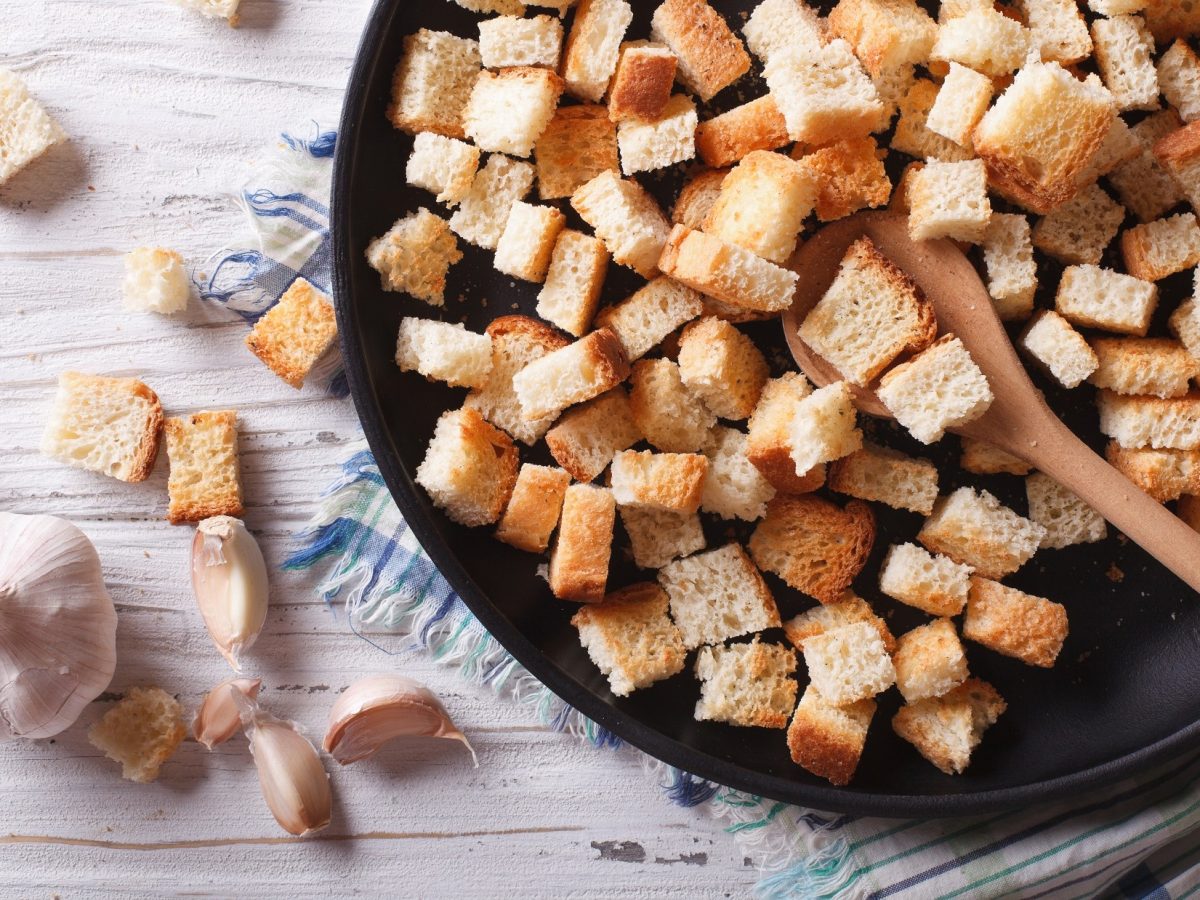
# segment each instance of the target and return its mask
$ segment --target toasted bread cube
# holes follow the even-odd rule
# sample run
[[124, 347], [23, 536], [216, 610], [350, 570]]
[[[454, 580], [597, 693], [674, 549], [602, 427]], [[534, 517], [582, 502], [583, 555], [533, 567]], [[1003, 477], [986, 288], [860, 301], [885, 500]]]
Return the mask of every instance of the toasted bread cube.
[[857, 415], [851, 390], [846, 382], [838, 382], [816, 390], [798, 402], [789, 426], [788, 442], [797, 475], [808, 472], [818, 465], [845, 457], [862, 448], [862, 432], [857, 427]]
[[784, 117], [791, 139], [811, 144], [822, 144], [841, 139], [863, 136], [874, 130], [884, 112], [884, 106], [874, 85], [844, 40], [836, 39], [821, 48], [788, 48], [772, 55], [765, 67], [764, 74], [773, 97]]
[[684, 514], [694, 513], [699, 509], [708, 468], [708, 458], [699, 454], [680, 454], [625, 450], [614, 455], [611, 470], [612, 492], [618, 505], [655, 508]]
[[465, 405], [477, 409], [491, 423], [503, 429], [514, 438], [531, 445], [542, 436], [554, 421], [554, 413], [529, 422], [523, 417], [513, 384], [514, 375], [530, 363], [569, 344], [568, 340], [543, 323], [525, 316], [505, 316], [494, 320], [485, 331], [492, 341], [492, 367], [484, 387], [471, 391]]
[[962, 450], [960, 464], [963, 469], [974, 474], [988, 475], [993, 474], [1011, 474], [1019, 476], [1027, 475], [1032, 467], [1024, 461], [986, 442], [963, 436], [962, 441]]
[[846, 39], [869, 73], [876, 75], [903, 65], [927, 62], [938, 33], [937, 24], [912, 0], [840, 0], [828, 16], [830, 36]]
[[742, 247], [762, 258], [779, 265], [786, 265], [795, 251], [804, 220], [812, 210], [816, 197], [816, 182], [802, 166], [781, 154], [765, 151], [754, 151], [747, 155], [723, 180], [720, 194], [709, 216], [705, 230], [719, 240]]
[[698, 452], [708, 438], [709, 431], [716, 422], [716, 415], [709, 411], [698, 397], [684, 384], [677, 364], [664, 358], [638, 361], [634, 366], [631, 377], [630, 405], [633, 419], [641, 432], [652, 445], [662, 451], [676, 453]]
[[627, 449], [642, 438], [641, 432], [633, 418], [630, 403], [623, 389], [618, 387], [564, 414], [546, 434], [546, 443], [554, 459], [580, 483], [592, 482], [609, 464], [617, 453]]
[[1058, 603], [1028, 594], [984, 577], [974, 576], [971, 580], [970, 596], [963, 624], [963, 636], [1006, 656], [1015, 658], [1029, 665], [1047, 668], [1052, 668], [1068, 633], [1068, 621], [1066, 609]]
[[944, 335], [911, 360], [900, 365], [885, 374], [879, 383], [877, 394], [886, 407], [911, 434], [923, 443], [929, 444], [940, 440], [946, 429], [964, 425], [984, 414], [990, 406], [994, 398], [987, 380], [958, 338], [952, 335]]
[[993, 213], [982, 241], [983, 256], [987, 272], [988, 291], [998, 314], [1003, 321], [1021, 320], [1028, 317], [1032, 312], [1038, 282], [1029, 223], [1024, 215]]
[[675, 225], [667, 239], [658, 266], [663, 273], [702, 293], [739, 308], [762, 312], [779, 312], [791, 305], [798, 277], [796, 273], [768, 261], [745, 249], [682, 225]]
[[[1156, 41], [1163, 43], [1200, 34], [1200, 11], [1193, 5], [1181, 2], [1156, 2], [1148, 0], [1140, 5], [1140, 9], [1133, 9], [1128, 12], [1142, 11], [1147, 26]], [[1115, 5], [1123, 5], [1138, 0], [1108, 0]]]
[[722, 418], [734, 420], [745, 419], [753, 412], [768, 377], [768, 366], [761, 352], [749, 338], [727, 322], [710, 317], [704, 317], [689, 325], [681, 336], [678, 362], [683, 383], [700, 397], [711, 411]]
[[791, 47], [808, 48], [818, 48], [826, 42], [826, 22], [803, 0], [762, 0], [753, 10], [742, 30], [749, 50], [765, 64], [776, 51]]
[[387, 110], [388, 118], [396, 128], [409, 133], [431, 132], [455, 138], [465, 138], [463, 115], [482, 65], [478, 42], [444, 32], [422, 29], [404, 39], [404, 54], [394, 73], [391, 89], [391, 102]]
[[124, 258], [124, 277], [122, 282], [123, 304], [126, 310], [144, 312], [149, 311], [170, 315], [186, 309], [191, 292], [190, 280], [182, 257], [177, 252], [163, 248], [139, 247], [127, 253]]
[[619, 160], [616, 127], [609, 119], [605, 107], [585, 104], [558, 108], [535, 145], [539, 196], [544, 200], [567, 198], [602, 172], [619, 170]]
[[970, 159], [971, 153], [953, 141], [931, 130], [928, 126], [928, 118], [936, 101], [939, 90], [938, 85], [926, 79], [917, 79], [898, 103], [900, 113], [890, 145], [892, 149], [918, 158], [948, 161], [958, 161]]
[[663, 110], [660, 118], [650, 121], [627, 119], [618, 124], [618, 140], [623, 174], [628, 175], [666, 168], [696, 157], [695, 134], [698, 124], [698, 117], [694, 102], [684, 94], [672, 96]]
[[1039, 472], [1026, 477], [1026, 490], [1030, 519], [1046, 528], [1046, 533], [1040, 542], [1043, 548], [1057, 549], [1078, 544], [1102, 541], [1107, 537], [1107, 526], [1103, 517], [1074, 494], [1049, 476]]
[[792, 372], [766, 383], [749, 422], [747, 457], [778, 492], [791, 494], [806, 493], [821, 487], [825, 480], [825, 468], [822, 464], [807, 472], [797, 473], [792, 451], [791, 436], [792, 421], [800, 401], [812, 394], [812, 387], [801, 373]]
[[762, 644], [756, 636], [752, 643], [700, 648], [695, 668], [696, 676], [701, 682], [701, 695], [693, 717], [698, 721], [715, 721], [740, 726], [785, 728], [795, 703], [797, 684], [790, 676], [795, 671], [797, 663], [795, 651], [788, 647], [775, 644]]
[[916, 82], [916, 71], [914, 65], [908, 64], [884, 71], [871, 77], [877, 93], [884, 107], [875, 129], [878, 132], [886, 131], [890, 127], [900, 108], [901, 103], [913, 88]]
[[87, 741], [113, 761], [121, 763], [123, 778], [138, 783], [150, 783], [157, 779], [162, 765], [173, 755], [187, 735], [181, 705], [174, 697], [158, 687], [133, 687], [97, 721], [88, 729]]
[[862, 448], [834, 462], [829, 469], [828, 485], [831, 490], [865, 500], [881, 502], [896, 509], [905, 509], [929, 516], [938, 495], [938, 474], [936, 466], [926, 460], [912, 458], [892, 449], [865, 443]]
[[1140, 449], [1145, 448], [1187, 450], [1200, 449], [1200, 392], [1193, 391], [1182, 397], [1165, 399], [1144, 396], [1134, 397], [1122, 396], [1109, 391], [1101, 391], [1098, 396], [1101, 433], [1114, 439], [1125, 449]]
[[493, 155], [476, 175], [470, 190], [451, 217], [449, 225], [453, 232], [470, 243], [485, 249], [495, 250], [503, 233], [513, 204], [525, 197], [532, 186], [534, 169], [530, 164], [500, 155]]
[[732, 32], [722, 16], [703, 0], [664, 0], [655, 10], [651, 22], [651, 35], [654, 40], [665, 43], [678, 58], [676, 78], [683, 86], [706, 102], [750, 70], [750, 58], [742, 43]]
[[173, 524], [197, 522], [210, 517], [222, 515], [240, 517], [244, 512], [237, 451], [237, 415], [235, 411], [204, 411], [184, 417], [167, 418], [164, 423], [168, 457], [170, 462], [168, 520]]
[[709, 463], [702, 494], [702, 509], [726, 519], [741, 519], [747, 521], [755, 521], [765, 515], [767, 503], [775, 496], [775, 490], [749, 461], [746, 454], [747, 436], [742, 432], [722, 426], [715, 426], [702, 449]]
[[874, 517], [869, 505], [854, 499], [843, 508], [826, 500], [809, 495], [790, 496], [780, 494], [769, 502], [765, 518], [759, 523], [750, 540], [750, 551], [759, 568], [778, 574], [786, 583], [823, 603], [837, 602], [866, 563], [875, 537]]
[[481, 154], [479, 148], [456, 139], [443, 136], [432, 132], [421, 132], [416, 135], [412, 152], [406, 164], [406, 182], [435, 194], [437, 201], [453, 205], [464, 199], [470, 191], [477, 173]]
[[876, 629], [888, 653], [894, 652], [895, 640], [885, 621], [876, 614], [867, 602], [848, 589], [835, 603], [821, 604], [804, 612], [783, 623], [784, 632], [790, 642], [799, 650], [803, 650], [805, 642], [810, 638], [843, 626], [862, 622], [866, 622]]
[[954, 616], [961, 613], [967, 599], [972, 568], [941, 555], [934, 556], [915, 544], [907, 543], [893, 546], [889, 549], [880, 574], [880, 590], [888, 596], [935, 616]]
[[893, 661], [896, 672], [896, 684], [907, 703], [913, 703], [927, 698], [943, 696], [963, 683], [968, 676], [968, 668], [964, 650], [953, 622], [948, 618], [939, 618], [929, 624], [917, 627], [899, 637]]
[[633, 19], [632, 7], [626, 0], [580, 0], [564, 51], [561, 71], [568, 91], [583, 100], [598, 103], [604, 95], [617, 66], [622, 40]]
[[609, 255], [601, 240], [571, 229], [564, 229], [559, 234], [555, 242], [542, 289], [539, 294], [536, 308], [538, 315], [576, 337], [582, 336], [590, 327], [599, 299], [607, 271]]
[[1140, 17], [1127, 15], [1094, 20], [1091, 27], [1096, 59], [1105, 84], [1120, 110], [1143, 109], [1157, 109], [1159, 105], [1159, 89], [1154, 61], [1154, 40]]
[[524, 4], [519, 0], [453, 0], [461, 7], [474, 12], [521, 16], [525, 13]]
[[41, 452], [71, 466], [101, 473], [126, 482], [143, 482], [151, 474], [158, 451], [163, 421], [162, 407], [155, 392], [137, 379], [94, 376], [73, 372], [60, 374], [51, 417], [46, 424], [41, 443]]
[[600, 329], [566, 347], [555, 351], [531, 363], [513, 377], [513, 387], [521, 407], [522, 415], [528, 420], [537, 420], [599, 395], [623, 381], [629, 375], [629, 366], [619, 339], [609, 329]]
[[611, 328], [620, 339], [630, 361], [639, 359], [680, 327], [700, 315], [703, 309], [702, 299], [696, 291], [661, 275], [620, 303], [604, 309], [597, 318], [597, 326]]
[[1086, 23], [1075, 0], [1022, 0], [1021, 4], [1032, 39], [1032, 46], [1037, 48], [1043, 61], [1055, 61], [1065, 65], [1082, 61], [1092, 54], [1093, 46]]
[[620, 178], [614, 171], [604, 171], [578, 190], [571, 198], [571, 205], [605, 243], [617, 263], [631, 268], [649, 280], [658, 274], [659, 258], [670, 234], [670, 224], [654, 199], [636, 181]]
[[1183, 396], [1188, 393], [1190, 380], [1200, 377], [1200, 361], [1194, 357], [1178, 342], [1164, 338], [1095, 338], [1092, 343], [1099, 365], [1088, 380], [1097, 387], [1128, 395], [1148, 395], [1162, 398]]
[[1032, 38], [1031, 32], [1019, 22], [988, 6], [969, 10], [964, 14], [942, 24], [928, 57], [934, 61], [946, 63], [955, 62], [991, 77], [1005, 76], [1019, 68], [1029, 54]]
[[788, 727], [788, 745], [790, 754], [794, 762], [813, 774], [825, 778], [835, 785], [844, 786], [852, 780], [864, 747], [869, 727], [877, 707], [874, 700], [866, 699], [840, 707], [829, 704], [811, 683], [804, 692]]
[[686, 181], [679, 194], [672, 210], [671, 221], [675, 224], [682, 224], [695, 230], [701, 230], [706, 224], [710, 213], [720, 195], [721, 187], [730, 170], [709, 170], [705, 169], [698, 172]]
[[533, 553], [543, 553], [549, 545], [551, 535], [558, 523], [566, 491], [571, 481], [570, 475], [561, 469], [524, 463], [520, 468], [510, 498], [496, 531], [496, 538], [518, 549]]
[[978, 679], [970, 678], [943, 697], [929, 698], [903, 706], [892, 719], [895, 733], [913, 745], [922, 755], [947, 775], [961, 774], [969, 765], [971, 755], [980, 742], [983, 734], [1008, 707], [991, 685]]
[[843, 707], [861, 700], [869, 699], [886, 690], [895, 683], [896, 673], [891, 659], [876, 628], [870, 623], [860, 622], [833, 629], [807, 639], [804, 643], [803, 653], [811, 684], [830, 705]]
[[1100, 176], [1108, 175], [1120, 166], [1146, 154], [1142, 138], [1118, 116], [1113, 119], [1105, 139], [1088, 164], [1077, 177], [1077, 184], [1081, 187], [1095, 183]]
[[[314, 366], [336, 340], [337, 328], [335, 312], [329, 299], [302, 277], [298, 277], [273, 307], [257, 321], [245, 340], [247, 347], [278, 376], [293, 387], [299, 389]], [[490, 369], [490, 350], [487, 363]]]
[[1200, 450], [1186, 450], [1125, 449], [1113, 440], [1106, 448], [1106, 459], [1142, 490], [1159, 502], [1164, 503], [1180, 499], [1181, 495], [1200, 495]]
[[948, 72], [925, 121], [928, 129], [965, 148], [971, 148], [971, 134], [986, 110], [993, 96], [994, 84], [989, 77], [956, 62], [950, 62]]
[[492, 339], [487, 335], [470, 332], [463, 325], [404, 316], [400, 322], [395, 359], [401, 371], [415, 371], [429, 379], [442, 381], [451, 386], [481, 388], [487, 383], [493, 364]]
[[1031, 321], [1018, 340], [1017, 346], [1064, 387], [1071, 388], [1077, 387], [1095, 371], [1099, 363], [1095, 352], [1085, 339], [1070, 324], [1064, 317], [1051, 310], [1041, 310]]
[[516, 278], [537, 283], [544, 283], [558, 237], [565, 227], [566, 219], [562, 212], [552, 207], [534, 205], [518, 201], [512, 204], [505, 228], [496, 247], [494, 266], [498, 271]]
[[1055, 299], [1055, 306], [1058, 313], [1074, 324], [1120, 333], [1144, 336], [1157, 303], [1157, 289], [1154, 284], [1136, 277], [1091, 265], [1066, 267], [1061, 277]]
[[755, 150], [775, 150], [790, 143], [786, 122], [773, 97], [768, 94], [699, 123], [695, 138], [698, 153], [705, 163], [714, 168], [733, 165]]
[[443, 306], [447, 274], [450, 268], [463, 258], [449, 224], [445, 220], [423, 208], [396, 221], [386, 234], [371, 241], [366, 250], [367, 262], [380, 274], [383, 290], [404, 292], [433, 306]]
[[986, 169], [981, 159], [957, 162], [931, 161], [913, 175], [908, 194], [910, 237], [914, 240], [926, 240], [946, 237], [977, 243], [983, 241], [992, 212], [987, 193]]
[[677, 58], [667, 46], [646, 41], [634, 41], [623, 44], [608, 99], [608, 115], [612, 122], [632, 121], [655, 122], [665, 116], [676, 74]]
[[1139, 152], [1113, 168], [1107, 175], [1108, 180], [1117, 191], [1123, 205], [1142, 222], [1149, 222], [1162, 216], [1186, 197], [1176, 178], [1163, 165], [1152, 151], [1154, 144], [1181, 127], [1179, 117], [1171, 110], [1164, 110], [1147, 117], [1130, 129], [1139, 144]]
[[669, 602], [667, 595], [658, 585], [651, 582], [634, 584], [609, 594], [602, 603], [584, 606], [570, 620], [578, 630], [581, 644], [598, 667], [608, 678], [611, 691], [615, 696], [627, 696], [634, 691], [676, 674], [684, 669], [686, 653], [678, 630], [667, 614]]
[[1200, 358], [1200, 305], [1193, 297], [1181, 303], [1172, 313], [1168, 323], [1171, 331], [1194, 357]]
[[1107, 17], [1137, 13], [1143, 11], [1149, 4], [1151, 0], [1087, 0], [1087, 4], [1091, 10]]
[[1039, 221], [1032, 234], [1033, 245], [1064, 264], [1099, 264], [1105, 250], [1116, 235], [1126, 215], [1126, 210], [1097, 185], [1093, 184], [1083, 188], [1076, 197], [1058, 206]]
[[479, 46], [483, 66], [489, 69], [500, 69], [514, 67], [539, 66], [557, 70], [563, 39], [563, 29], [560, 20], [548, 15], [540, 15], [525, 19], [516, 15], [507, 15], [479, 22]]
[[684, 645], [689, 651], [704, 644], [718, 644], [729, 638], [780, 626], [780, 618], [774, 599], [761, 574], [739, 543], [732, 544], [671, 562], [659, 569], [658, 580], [670, 597], [672, 615], [683, 636]]
[[704, 550], [706, 543], [698, 513], [684, 514], [648, 507], [619, 507], [618, 511], [629, 539], [635, 565], [645, 569], [659, 569], [676, 559]]
[[990, 578], [1001, 578], [1016, 571], [1034, 555], [1046, 533], [1044, 527], [1021, 516], [1001, 504], [997, 498], [985, 490], [977, 492], [970, 487], [962, 487], [938, 501], [932, 515], [927, 519], [917, 537], [918, 541], [928, 549], [971, 567], [980, 575]]
[[1153, 282], [1200, 264], [1200, 227], [1193, 213], [1183, 213], [1171, 217], [1136, 226], [1125, 231], [1121, 237], [1122, 256], [1127, 270], [1132, 276]]
[[868, 136], [834, 143], [820, 148], [797, 159], [799, 165], [817, 186], [816, 207], [818, 218], [823, 222], [839, 219], [865, 208], [873, 208], [885, 205], [892, 192], [892, 187], [874, 138]]
[[480, 149], [489, 152], [507, 153], [519, 157], [528, 157], [553, 116], [564, 84], [555, 72], [538, 67], [520, 66], [497, 71], [481, 70], [463, 114], [464, 130]]
[[[1075, 195], [1080, 177], [1107, 137], [1114, 118], [1115, 106], [1111, 95], [1095, 81], [1080, 81], [1056, 63], [1034, 63], [1023, 66], [1013, 81], [983, 117], [974, 132], [974, 149], [987, 165], [989, 185], [1003, 195], [1038, 213], [1044, 213]], [[1062, 129], [1062, 122], [1072, 122], [1071, 129]]]
[[557, 535], [550, 557], [548, 577], [552, 593], [560, 599], [586, 603], [599, 603], [604, 599], [607, 582], [615, 517], [615, 502], [610, 490], [586, 484], [569, 485], [566, 491]]
[[1200, 119], [1200, 59], [1184, 40], [1176, 40], [1157, 62], [1157, 78], [1160, 89], [1170, 106], [1176, 109], [1183, 121], [1189, 123]]
[[425, 489], [436, 506], [444, 510], [450, 519], [462, 525], [477, 526], [497, 522], [507, 504], [516, 481], [519, 461], [517, 451], [508, 435], [487, 423], [475, 408], [446, 411], [439, 419], [425, 456], [417, 471], [415, 480]]
[[1152, 153], [1161, 165], [1175, 180], [1194, 209], [1200, 209], [1200, 124], [1193, 123], [1161, 137], [1152, 147]]

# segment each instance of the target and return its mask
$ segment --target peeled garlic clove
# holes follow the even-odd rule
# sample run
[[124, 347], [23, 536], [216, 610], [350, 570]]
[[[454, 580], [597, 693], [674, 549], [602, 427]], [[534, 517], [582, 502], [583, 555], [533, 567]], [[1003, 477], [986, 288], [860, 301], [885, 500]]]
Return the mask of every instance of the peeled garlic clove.
[[191, 564], [193, 589], [201, 613], [213, 641], [235, 671], [240, 671], [240, 654], [254, 644], [265, 622], [268, 604], [268, 584], [266, 564], [257, 543], [240, 520], [226, 515], [200, 521], [193, 543]]
[[193, 736], [209, 750], [231, 738], [242, 727], [238, 706], [233, 694], [235, 690], [251, 700], [256, 699], [261, 687], [261, 679], [228, 679], [212, 689], [205, 697], [196, 712], [192, 726]]
[[255, 702], [237, 690], [230, 694], [238, 707], [258, 773], [262, 793], [277, 822], [292, 835], [306, 836], [330, 825], [332, 810], [332, 798], [329, 778], [313, 745], [300, 732], [295, 724], [277, 718], [259, 708]]
[[407, 736], [426, 736], [453, 739], [461, 742], [471, 753], [473, 760], [478, 765], [474, 750], [464, 735], [456, 727], [437, 697], [424, 685], [400, 675], [378, 675], [364, 678], [354, 683], [338, 698], [330, 712], [330, 723], [322, 746], [341, 764], [345, 765], [373, 755], [390, 739]]

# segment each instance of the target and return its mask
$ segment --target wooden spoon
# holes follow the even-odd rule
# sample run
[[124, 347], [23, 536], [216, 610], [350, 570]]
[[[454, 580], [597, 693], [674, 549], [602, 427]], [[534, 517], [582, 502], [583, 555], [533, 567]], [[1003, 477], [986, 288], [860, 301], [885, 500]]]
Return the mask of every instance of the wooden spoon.
[[[819, 387], [842, 379], [837, 370], [798, 337], [799, 325], [833, 282], [847, 247], [862, 235], [869, 236], [879, 249], [919, 285], [935, 308], [940, 333], [957, 334], [988, 379], [996, 399], [983, 416], [953, 432], [984, 441], [1022, 459], [1068, 488], [1195, 590], [1200, 591], [1200, 534], [1142, 491], [1075, 436], [1052, 411], [1029, 378], [973, 265], [952, 241], [944, 240], [914, 242], [908, 237], [906, 216], [890, 212], [861, 213], [826, 226], [798, 251], [790, 267], [801, 275], [793, 305], [782, 314], [785, 336], [791, 352], [807, 377]], [[891, 419], [891, 415], [871, 390], [855, 388], [856, 406], [865, 413]]]

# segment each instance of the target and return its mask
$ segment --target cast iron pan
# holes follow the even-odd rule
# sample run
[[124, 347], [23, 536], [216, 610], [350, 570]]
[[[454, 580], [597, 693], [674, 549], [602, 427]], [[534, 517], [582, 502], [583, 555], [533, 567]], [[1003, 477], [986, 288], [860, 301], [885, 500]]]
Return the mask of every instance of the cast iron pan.
[[[538, 286], [514, 281], [494, 271], [490, 254], [460, 241], [466, 257], [451, 270], [446, 307], [439, 311], [403, 295], [385, 292], [364, 258], [365, 246], [401, 216], [423, 205], [445, 216], [430, 194], [405, 186], [404, 166], [412, 141], [385, 120], [392, 74], [405, 36], [424, 26], [476, 38], [479, 17], [445, 0], [378, 0], [368, 22], [349, 83], [338, 142], [332, 203], [336, 293], [342, 348], [354, 401], [387, 485], [423, 546], [484, 625], [529, 670], [568, 703], [647, 753], [697, 775], [750, 792], [825, 810], [880, 816], [951, 816], [998, 810], [1077, 794], [1200, 745], [1200, 599], [1131, 543], [1114, 534], [1102, 544], [1043, 551], [1007, 583], [1066, 604], [1072, 628], [1058, 664], [1053, 670], [1034, 669], [968, 642], [971, 672], [997, 685], [1010, 709], [988, 733], [965, 776], [946, 777], [891, 732], [890, 719], [900, 701], [895, 690], [882, 698], [854, 784], [838, 790], [791, 763], [782, 731], [695, 722], [693, 715], [699, 684], [688, 671], [625, 699], [614, 698], [568, 622], [576, 605], [556, 600], [534, 570], [542, 560], [495, 541], [489, 529], [468, 529], [452, 524], [411, 480], [440, 413], [461, 404], [465, 393], [399, 371], [393, 360], [398, 321], [404, 315], [441, 317], [481, 331], [492, 318], [518, 311], [533, 316]], [[890, 425], [867, 422], [872, 439], [935, 459], [942, 468], [944, 493], [964, 483], [986, 488], [1022, 513], [1026, 509], [1022, 480], [1013, 476], [975, 477], [957, 470], [957, 439], [927, 450]], [[887, 545], [914, 539], [921, 517], [875, 505], [881, 537], [855, 589], [884, 612], [897, 635], [927, 618], [878, 594], [876, 574]], [[1101, 448], [1090, 387], [1067, 394], [1041, 382], [1053, 404], [1075, 430]], [[776, 375], [790, 367], [777, 321], [744, 326], [771, 358]], [[763, 93], [761, 82], [752, 79], [718, 96], [701, 118]], [[619, 533], [610, 588], [651, 576], [634, 569]], [[622, 300], [642, 282], [628, 270], [613, 266], [603, 302]], [[768, 574], [784, 619], [814, 604]], [[1189, 290], [1190, 272], [1161, 284], [1164, 317]], [[706, 521], [710, 547], [748, 535], [749, 528]], [[675, 171], [642, 181], [668, 203], [684, 174]], [[636, 0], [631, 36], [646, 36], [655, 2]], [[753, 1], [715, 3], [737, 30]], [[545, 450], [522, 448], [523, 461], [550, 462]], [[1043, 283], [1054, 287], [1059, 271], [1050, 268]]]

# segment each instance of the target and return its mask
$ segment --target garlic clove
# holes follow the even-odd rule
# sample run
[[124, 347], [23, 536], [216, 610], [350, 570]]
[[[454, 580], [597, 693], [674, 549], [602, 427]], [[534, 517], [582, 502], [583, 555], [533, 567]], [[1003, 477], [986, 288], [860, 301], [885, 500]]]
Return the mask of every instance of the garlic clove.
[[344, 766], [372, 755], [393, 738], [409, 736], [426, 736], [459, 740], [470, 752], [477, 767], [479, 762], [467, 738], [457, 728], [435, 694], [422, 684], [400, 675], [378, 675], [361, 679], [350, 686], [336, 701], [330, 712], [330, 723], [323, 742], [323, 748]]
[[236, 678], [224, 681], [209, 691], [197, 709], [192, 725], [193, 737], [210, 750], [231, 738], [241, 727], [240, 712], [232, 692], [237, 691], [252, 700], [257, 698], [261, 687], [261, 679]]
[[191, 566], [193, 589], [203, 619], [213, 641], [235, 671], [240, 671], [240, 654], [254, 644], [265, 622], [267, 612], [269, 591], [266, 565], [258, 544], [239, 519], [227, 516], [219, 516], [200, 521], [193, 542]]

